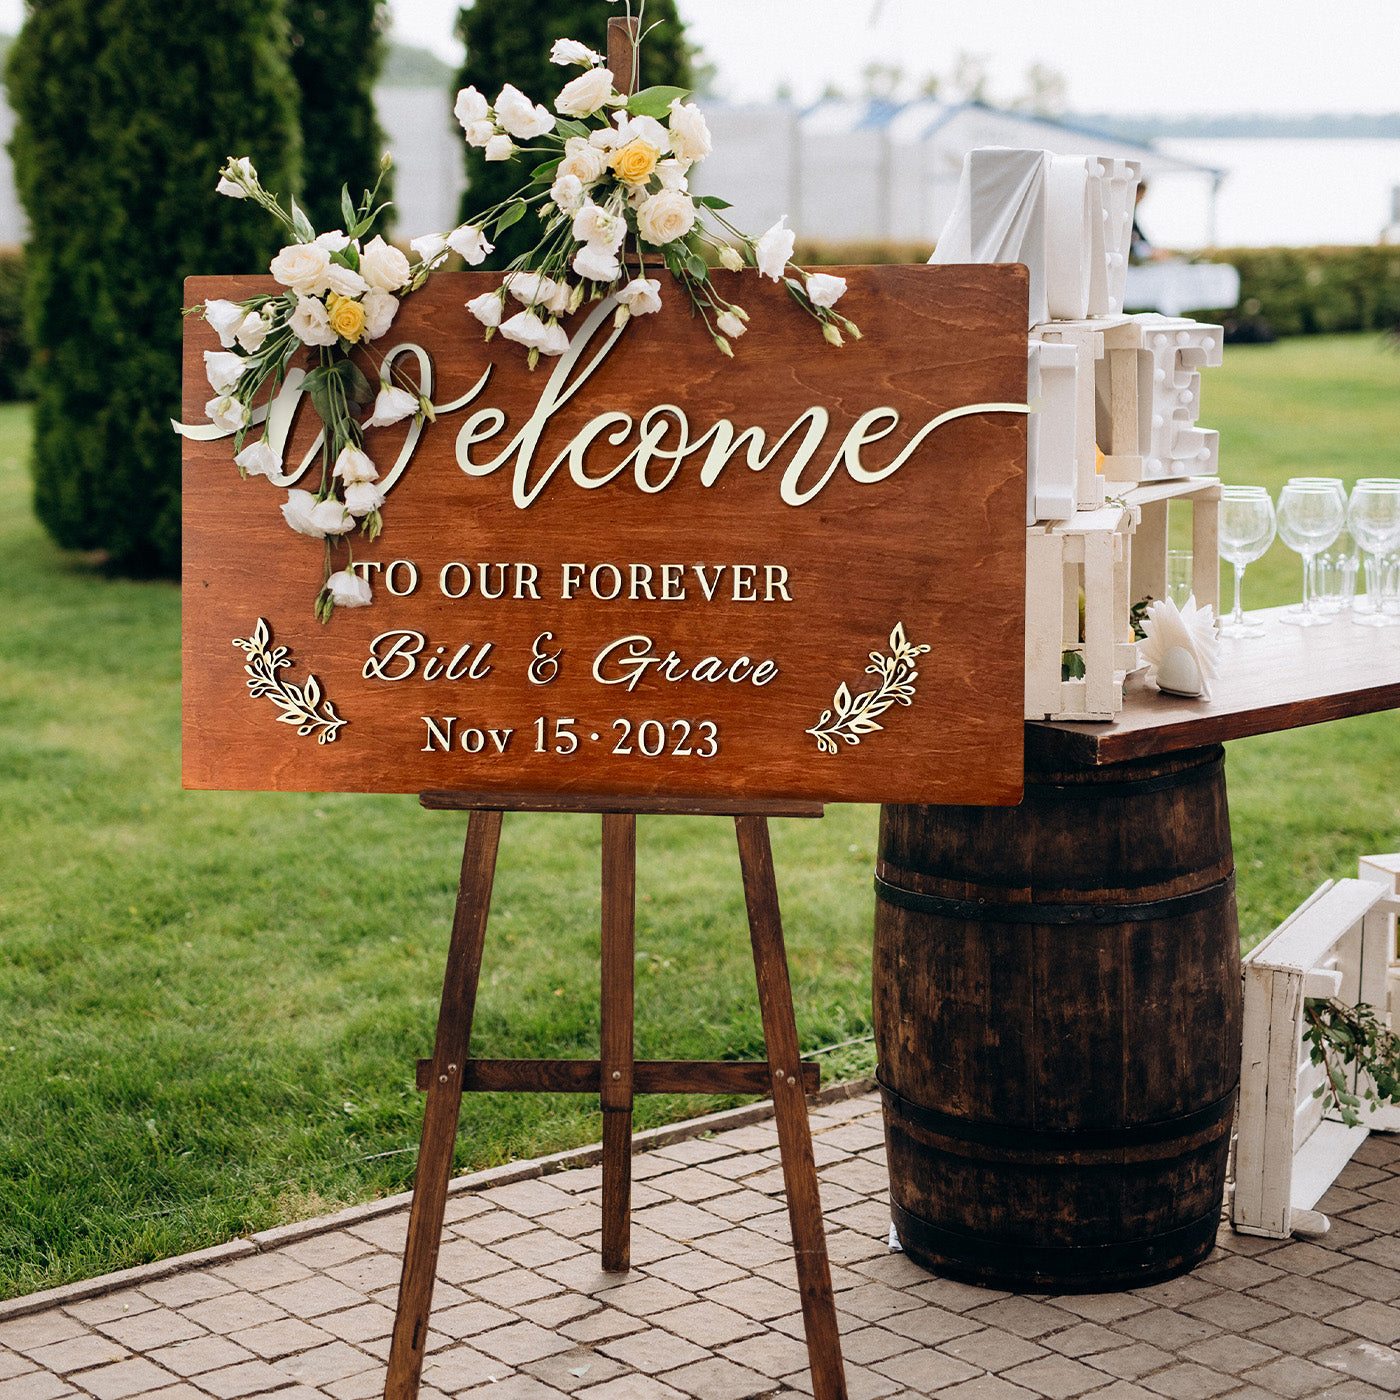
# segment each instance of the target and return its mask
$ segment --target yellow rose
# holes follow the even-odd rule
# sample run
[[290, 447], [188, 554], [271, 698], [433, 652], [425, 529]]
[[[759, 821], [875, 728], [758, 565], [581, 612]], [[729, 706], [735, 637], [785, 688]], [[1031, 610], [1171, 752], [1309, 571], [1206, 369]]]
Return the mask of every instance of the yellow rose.
[[360, 300], [332, 293], [325, 299], [330, 327], [338, 337], [351, 343], [357, 342], [364, 332], [366, 321], [365, 308]]
[[613, 171], [622, 182], [635, 185], [644, 183], [655, 170], [660, 153], [656, 147], [638, 138], [631, 141], [613, 152], [610, 162]]

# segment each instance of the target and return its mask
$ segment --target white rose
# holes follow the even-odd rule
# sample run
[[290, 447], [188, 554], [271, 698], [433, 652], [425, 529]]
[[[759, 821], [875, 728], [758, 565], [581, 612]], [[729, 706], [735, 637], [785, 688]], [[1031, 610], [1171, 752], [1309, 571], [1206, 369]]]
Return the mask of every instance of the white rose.
[[612, 73], [605, 67], [594, 67], [566, 84], [555, 100], [555, 110], [562, 115], [572, 117], [585, 117], [603, 107], [613, 95]]
[[376, 235], [365, 247], [360, 258], [360, 273], [370, 288], [388, 292], [397, 291], [412, 279], [408, 260], [400, 250]]
[[570, 347], [568, 335], [556, 321], [546, 323], [546, 335], [540, 346], [541, 351], [544, 355], [557, 356], [566, 353]]
[[[421, 409], [418, 397], [399, 387], [382, 383], [370, 417], [364, 426], [373, 427], [390, 426], [417, 413]], [[359, 478], [365, 480], [373, 478]]]
[[786, 219], [785, 215], [760, 237], [755, 248], [755, 255], [758, 268], [761, 274], [775, 281], [780, 281], [795, 246], [795, 233], [785, 227]]
[[331, 328], [327, 311], [323, 302], [314, 297], [303, 295], [298, 298], [297, 305], [289, 320], [289, 325], [294, 334], [306, 345], [327, 346], [335, 344], [338, 338], [336, 332]]
[[669, 130], [672, 152], [682, 160], [691, 161], [703, 160], [711, 151], [711, 136], [704, 117], [699, 108], [693, 104], [683, 104], [677, 99], [670, 104]]
[[497, 135], [497, 130], [494, 120], [487, 118], [471, 123], [466, 129], [466, 138], [468, 145], [478, 149], [486, 147], [493, 137]]
[[330, 266], [329, 254], [324, 247], [313, 243], [291, 245], [282, 249], [271, 262], [270, 271], [276, 280], [304, 297], [324, 293], [327, 289], [326, 277]]
[[338, 455], [333, 470], [333, 475], [348, 484], [374, 481], [378, 479], [379, 473], [372, 460], [365, 451], [348, 444]]
[[250, 353], [254, 353], [260, 348], [274, 321], [274, 317], [267, 312], [259, 313], [250, 311], [239, 325], [235, 333], [236, 342]]
[[439, 259], [447, 250], [447, 241], [445, 235], [435, 234], [427, 234], [411, 240], [410, 249], [417, 254], [423, 264], [430, 265]]
[[606, 152], [585, 138], [573, 137], [565, 142], [565, 155], [556, 170], [556, 178], [572, 176], [578, 179], [583, 186], [587, 187], [601, 178], [608, 168], [608, 158]]
[[[503, 130], [511, 135], [527, 140], [546, 134], [554, 128], [555, 118], [543, 106], [532, 104], [526, 96], [510, 84], [506, 84], [496, 99], [495, 110], [496, 121]], [[493, 158], [488, 154], [487, 159]]]
[[632, 316], [656, 313], [661, 309], [660, 280], [647, 278], [636, 278], [619, 290], [617, 296], [620, 303], [628, 308]]
[[390, 293], [371, 289], [364, 298], [365, 324], [364, 335], [367, 340], [377, 339], [388, 330], [396, 314], [399, 304], [398, 298]]
[[204, 351], [204, 357], [207, 378], [215, 393], [221, 395], [228, 394], [234, 389], [246, 366], [245, 358], [232, 352], [220, 351]]
[[490, 292], [481, 295], [465, 303], [466, 308], [482, 324], [489, 327], [498, 327], [502, 319], [502, 299], [498, 293]]
[[316, 505], [315, 497], [308, 491], [297, 489], [289, 490], [287, 501], [282, 505], [281, 510], [288, 525], [295, 531], [314, 538], [324, 538], [326, 531], [314, 522], [313, 515]]
[[566, 37], [556, 40], [551, 50], [550, 62], [560, 66], [589, 66], [604, 62], [602, 56], [578, 41]]
[[342, 501], [331, 497], [316, 504], [310, 512], [310, 522], [321, 531], [323, 535], [338, 535], [348, 533], [355, 528], [356, 522]]
[[509, 136], [501, 134], [492, 136], [486, 143], [484, 149], [484, 160], [488, 162], [501, 162], [508, 161], [517, 150]]
[[360, 273], [341, 264], [332, 262], [328, 268], [326, 276], [327, 290], [341, 296], [354, 298], [362, 295], [369, 289], [368, 284]]
[[469, 265], [477, 266], [494, 250], [494, 245], [487, 241], [481, 229], [471, 224], [463, 224], [447, 236], [447, 246], [464, 258]]
[[745, 334], [747, 328], [742, 320], [732, 312], [726, 311], [718, 316], [716, 325], [720, 332], [732, 338], [737, 338]]
[[571, 174], [557, 175], [550, 191], [550, 197], [554, 204], [566, 215], [575, 213], [581, 205], [584, 198], [582, 181], [575, 175]]
[[262, 438], [246, 447], [235, 456], [234, 460], [246, 476], [263, 475], [270, 477], [282, 473], [282, 460], [266, 438]]
[[611, 282], [621, 275], [621, 266], [614, 252], [602, 243], [586, 243], [577, 252], [572, 262], [572, 268], [580, 277], [599, 282]]
[[371, 482], [354, 482], [345, 488], [345, 508], [354, 517], [361, 518], [379, 509], [384, 503], [385, 498], [383, 492]]
[[229, 394], [223, 394], [206, 403], [205, 410], [207, 415], [216, 426], [225, 431], [236, 431], [247, 425], [249, 418], [249, 411], [246, 405]]
[[330, 575], [326, 581], [326, 588], [329, 592], [333, 603], [339, 607], [351, 608], [369, 605], [372, 601], [372, 590], [367, 580], [351, 570], [343, 570]]
[[314, 245], [323, 248], [329, 253], [341, 252], [349, 245], [350, 240], [344, 232], [338, 229], [321, 234], [315, 238]]
[[489, 102], [473, 85], [459, 91], [454, 104], [454, 115], [464, 129], [468, 129], [474, 123], [487, 119], [489, 112]]
[[234, 343], [237, 329], [242, 322], [245, 314], [243, 308], [232, 302], [221, 299], [208, 299], [204, 304], [205, 319], [215, 331], [224, 349], [231, 349]]
[[829, 274], [817, 273], [809, 276], [806, 282], [806, 293], [815, 307], [828, 308], [834, 305], [847, 290], [847, 283], [845, 279]]
[[688, 195], [680, 191], [663, 190], [646, 199], [637, 210], [638, 228], [641, 237], [647, 242], [657, 246], [665, 245], [689, 233], [695, 222], [695, 207]]
[[580, 207], [574, 216], [572, 223], [573, 238], [582, 243], [592, 243], [604, 245], [610, 251], [616, 250], [625, 238], [627, 230], [625, 221], [590, 200]]
[[500, 327], [501, 334], [506, 338], [521, 344], [527, 348], [542, 348], [548, 336], [548, 330], [544, 322], [532, 311], [527, 310], [519, 313], [503, 322]]

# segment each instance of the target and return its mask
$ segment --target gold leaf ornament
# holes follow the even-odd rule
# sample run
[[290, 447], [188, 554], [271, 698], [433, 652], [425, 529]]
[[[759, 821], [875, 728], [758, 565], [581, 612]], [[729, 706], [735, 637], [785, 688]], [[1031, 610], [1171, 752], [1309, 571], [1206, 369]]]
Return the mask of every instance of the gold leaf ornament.
[[895, 704], [910, 706], [915, 698], [917, 676], [916, 659], [931, 649], [928, 645], [913, 645], [908, 641], [902, 623], [896, 623], [889, 637], [890, 654], [874, 651], [869, 653], [871, 664], [865, 668], [866, 673], [879, 677], [879, 683], [872, 688], [854, 695], [843, 680], [834, 694], [832, 707], [824, 709], [816, 725], [805, 731], [813, 736], [821, 753], [837, 754], [840, 741], [852, 746], [859, 744], [864, 736], [883, 729], [877, 718]]
[[319, 744], [334, 741], [346, 721], [339, 717], [330, 701], [324, 698], [320, 683], [314, 675], [309, 675], [301, 688], [277, 676], [277, 672], [292, 666], [287, 646], [271, 646], [272, 634], [266, 619], [260, 617], [251, 637], [246, 639], [233, 639], [232, 644], [242, 649], [249, 657], [244, 669], [248, 677], [247, 684], [251, 698], [269, 698], [280, 711], [275, 721], [297, 726], [297, 734], [305, 736], [315, 733]]

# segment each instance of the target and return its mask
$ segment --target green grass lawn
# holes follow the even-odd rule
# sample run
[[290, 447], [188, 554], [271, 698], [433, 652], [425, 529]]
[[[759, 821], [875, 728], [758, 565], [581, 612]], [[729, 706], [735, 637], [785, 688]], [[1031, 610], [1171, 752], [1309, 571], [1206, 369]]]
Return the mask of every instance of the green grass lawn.
[[[412, 1085], [413, 1061], [429, 1052], [465, 817], [420, 811], [414, 798], [182, 792], [179, 786], [179, 590], [170, 584], [110, 580], [47, 542], [28, 509], [27, 408], [0, 407], [0, 991], [0, 1298], [203, 1246], [409, 1185], [421, 1105]], [[1400, 847], [1400, 773], [1392, 714], [1234, 744], [1229, 767], [1243, 934], [1252, 943], [1325, 877], [1353, 874], [1357, 855]], [[509, 816], [506, 822], [474, 1044], [478, 1054], [588, 1056], [596, 1053], [599, 836], [597, 818]], [[762, 1045], [730, 822], [656, 818], [639, 823], [638, 1054], [669, 1058], [759, 1055]], [[1400, 360], [1371, 338], [1329, 338], [1228, 350], [1225, 369], [1206, 373], [1204, 423], [1221, 429], [1224, 479], [1277, 485], [1290, 474], [1383, 475], [1400, 469]], [[821, 822], [775, 822], [774, 845], [804, 1047], [817, 1048], [868, 1033], [875, 808], [835, 806]], [[457, 1161], [463, 1170], [597, 1139], [600, 1117], [585, 1097], [475, 1095], [464, 1114]], [[1259, 607], [1293, 598], [1298, 560], [1278, 545], [1249, 572], [1247, 599]], [[687, 1115], [714, 1100], [641, 1099], [639, 1126]], [[825, 1057], [838, 1078], [869, 1068], [868, 1046]]]

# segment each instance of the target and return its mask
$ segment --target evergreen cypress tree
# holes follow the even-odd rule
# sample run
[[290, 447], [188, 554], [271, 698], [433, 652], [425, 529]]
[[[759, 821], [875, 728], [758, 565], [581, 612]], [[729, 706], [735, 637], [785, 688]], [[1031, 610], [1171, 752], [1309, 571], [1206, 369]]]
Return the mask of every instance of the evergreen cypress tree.
[[[303, 148], [301, 205], [318, 231], [342, 227], [341, 190], [345, 185], [356, 202], [362, 190], [374, 188], [385, 143], [375, 112], [372, 90], [381, 70], [387, 47], [384, 36], [387, 13], [384, 0], [286, 0], [291, 46], [291, 68], [301, 93], [300, 116]], [[381, 198], [392, 198], [390, 177], [380, 185]]]
[[[549, 63], [552, 42], [561, 37], [573, 38], [606, 55], [608, 19], [625, 13], [622, 7], [604, 0], [476, 0], [459, 12], [455, 31], [467, 49], [457, 87], [474, 86], [492, 102], [507, 81], [551, 110], [559, 90], [580, 71]], [[686, 41], [674, 0], [647, 0], [644, 20], [649, 31], [642, 50], [641, 86], [668, 85], [689, 88], [692, 83], [691, 47]], [[468, 186], [462, 206], [462, 218], [505, 199], [519, 188], [522, 176], [514, 164], [486, 163], [481, 151], [464, 145]], [[504, 267], [511, 259], [532, 247], [540, 232], [532, 217], [505, 231], [496, 241], [496, 251], [486, 267]]]
[[279, 243], [263, 212], [215, 194], [218, 168], [229, 155], [251, 155], [270, 189], [290, 193], [297, 174], [296, 92], [286, 60], [288, 41], [280, 0], [32, 0], [7, 65], [8, 96], [18, 116], [12, 150], [18, 188], [31, 222], [26, 320], [35, 355], [35, 495], [37, 514], [63, 547], [106, 550], [114, 567], [137, 574], [175, 574], [179, 568], [180, 448], [169, 419], [179, 417], [182, 281], [187, 274], [262, 272]]

